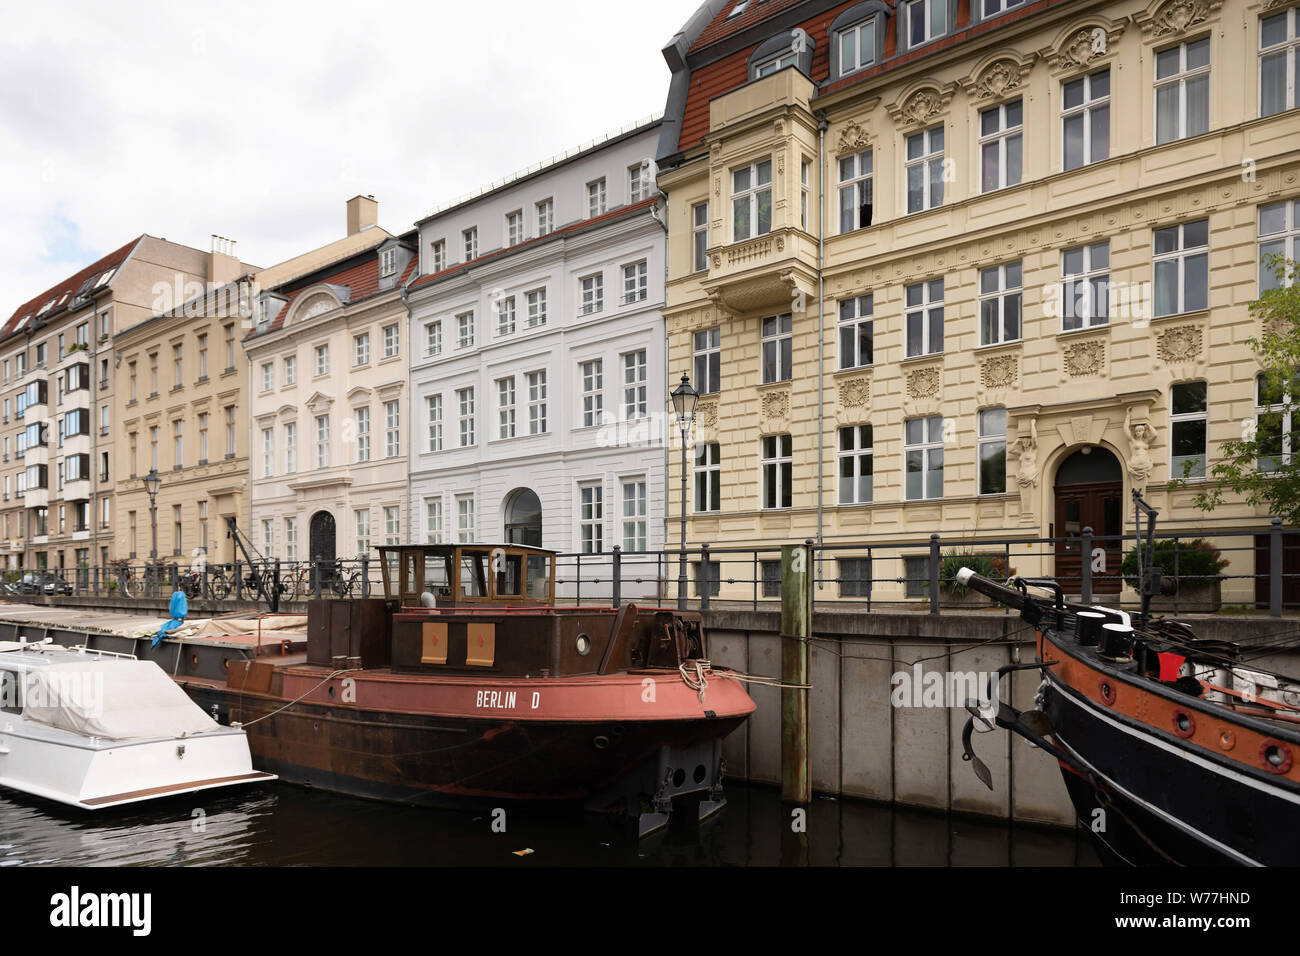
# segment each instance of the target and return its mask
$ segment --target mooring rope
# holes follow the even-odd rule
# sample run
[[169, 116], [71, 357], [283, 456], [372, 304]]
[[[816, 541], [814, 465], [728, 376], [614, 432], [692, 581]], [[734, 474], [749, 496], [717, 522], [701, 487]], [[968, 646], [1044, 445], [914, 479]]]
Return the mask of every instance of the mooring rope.
[[273, 716], [300, 702], [316, 690], [330, 681], [344, 674], [356, 672], [361, 669], [354, 668], [334, 671], [299, 697], [266, 714], [247, 722], [232, 722], [231, 726], [237, 729], [241, 729]]

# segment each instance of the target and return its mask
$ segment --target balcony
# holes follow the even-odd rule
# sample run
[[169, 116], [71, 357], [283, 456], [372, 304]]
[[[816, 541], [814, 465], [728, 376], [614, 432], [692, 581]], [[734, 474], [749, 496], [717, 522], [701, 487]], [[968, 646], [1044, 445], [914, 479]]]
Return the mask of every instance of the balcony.
[[708, 273], [701, 278], [701, 285], [706, 294], [726, 311], [742, 315], [762, 310], [789, 311], [800, 292], [809, 297], [815, 297], [817, 250], [815, 238], [796, 228], [784, 227], [762, 236], [708, 249]]
[[48, 507], [49, 501], [49, 490], [46, 488], [29, 488], [25, 490], [24, 507], [31, 509]]

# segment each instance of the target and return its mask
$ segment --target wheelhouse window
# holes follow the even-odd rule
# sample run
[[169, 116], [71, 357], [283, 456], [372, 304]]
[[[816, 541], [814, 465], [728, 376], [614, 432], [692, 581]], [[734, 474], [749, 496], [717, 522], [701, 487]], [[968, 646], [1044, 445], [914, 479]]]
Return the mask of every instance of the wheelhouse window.
[[906, 154], [905, 171], [907, 194], [907, 212], [913, 213], [937, 207], [943, 204], [944, 188], [944, 131], [942, 125], [931, 129], [915, 133], [906, 137]]
[[873, 321], [873, 294], [869, 294], [839, 301], [839, 312], [840, 370], [873, 365], [874, 356]]
[[1007, 491], [1006, 474], [1006, 432], [1007, 414], [1005, 408], [988, 408], [978, 413], [979, 495], [1003, 494]]
[[1062, 121], [1063, 169], [1067, 171], [1107, 159], [1109, 154], [1110, 110], [1110, 69], [1104, 69], [1062, 84]]
[[1107, 241], [1085, 246], [1076, 247], [1062, 251], [1062, 331], [1068, 331], [1108, 324], [1109, 246]]
[[1293, 7], [1260, 20], [1259, 100], [1261, 118], [1297, 107], [1297, 83], [1300, 79], [1300, 7]]
[[761, 348], [763, 371], [763, 384], [787, 381], [792, 379], [792, 315], [787, 313], [782, 315], [763, 318], [761, 326]]
[[873, 152], [869, 149], [862, 152], [841, 158], [839, 162], [839, 186], [840, 232], [846, 233], [872, 225], [873, 203]]
[[905, 287], [905, 299], [906, 356], [910, 357], [940, 353], [944, 350], [944, 279], [935, 279]]
[[873, 499], [873, 430], [870, 424], [843, 427], [839, 429], [839, 504], [870, 504]]
[[1170, 393], [1170, 446], [1171, 452], [1170, 477], [1174, 479], [1205, 478], [1207, 462], [1208, 396], [1207, 383], [1203, 380], [1172, 385]]
[[772, 205], [771, 200], [771, 160], [765, 160], [732, 171], [733, 231], [733, 241], [741, 241], [768, 234], [771, 230]]
[[1019, 184], [1022, 178], [1023, 122], [1022, 101], [1018, 99], [981, 111], [980, 118], [981, 190], [987, 192]]
[[1210, 68], [1210, 42], [1208, 38], [1186, 42], [1156, 53], [1156, 143], [1161, 144], [1205, 133], [1209, 127]]
[[1001, 265], [980, 269], [979, 277], [980, 346], [995, 345], [1019, 340], [1021, 335], [1022, 273], [1021, 261], [1016, 261]]
[[839, 53], [840, 76], [845, 76], [876, 63], [876, 18], [869, 18], [842, 29], [836, 35]]
[[762, 508], [766, 510], [787, 509], [792, 506], [792, 436], [788, 434], [765, 436], [761, 441], [762, 497]]
[[697, 331], [693, 334], [694, 384], [700, 395], [720, 392], [720, 328], [715, 327], [705, 330]]
[[943, 36], [948, 32], [948, 0], [912, 0], [905, 5], [905, 19], [908, 47], [915, 47]]
[[937, 499], [943, 497], [943, 472], [944, 462], [943, 439], [943, 418], [938, 416], [906, 420], [905, 425], [905, 495], [907, 500]]
[[1208, 305], [1208, 249], [1209, 227], [1208, 219], [1154, 230], [1154, 315], [1163, 316], [1206, 309]]

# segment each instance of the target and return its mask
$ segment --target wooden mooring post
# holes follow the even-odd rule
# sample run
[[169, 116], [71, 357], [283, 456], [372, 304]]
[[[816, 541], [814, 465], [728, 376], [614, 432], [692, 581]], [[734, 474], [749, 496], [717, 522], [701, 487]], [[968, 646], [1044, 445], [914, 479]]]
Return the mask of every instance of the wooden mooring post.
[[[813, 593], [812, 550], [810, 545], [782, 547], [781, 680], [785, 685], [808, 685], [810, 676], [811, 648], [810, 643]], [[781, 691], [782, 710], [781, 785], [783, 801], [804, 804], [811, 802], [810, 737], [811, 710], [809, 690], [786, 686]]]

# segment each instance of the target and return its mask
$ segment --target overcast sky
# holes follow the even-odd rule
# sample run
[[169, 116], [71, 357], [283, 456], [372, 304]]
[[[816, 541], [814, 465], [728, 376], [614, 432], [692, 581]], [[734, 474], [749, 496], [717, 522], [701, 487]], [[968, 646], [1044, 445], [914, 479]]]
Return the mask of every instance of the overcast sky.
[[0, 16], [0, 175], [5, 207], [0, 235], [0, 314], [6, 317], [22, 303], [142, 232], [208, 250], [212, 233], [236, 239], [243, 260], [266, 267], [345, 234], [345, 199], [362, 192], [380, 200], [380, 225], [397, 234], [432, 207], [663, 108], [670, 76], [660, 50], [699, 5], [699, 0], [499, 2], [240, 3], [174, 2], [43, 2], [3, 4]]

